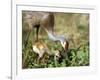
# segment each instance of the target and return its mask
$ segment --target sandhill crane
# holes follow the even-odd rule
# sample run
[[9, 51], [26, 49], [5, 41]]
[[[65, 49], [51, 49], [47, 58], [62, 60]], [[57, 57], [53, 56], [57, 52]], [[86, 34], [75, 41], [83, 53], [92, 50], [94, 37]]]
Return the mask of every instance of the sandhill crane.
[[41, 40], [37, 41], [33, 44], [32, 48], [33, 46], [33, 50], [37, 55], [38, 53], [38, 58], [37, 62], [40, 62], [40, 60], [43, 61], [41, 60], [46, 53], [49, 55], [47, 56], [53, 55], [59, 58], [60, 56], [61, 58], [60, 54], [61, 53], [57, 51], [51, 52], [48, 47], [45, 43], [46, 42], [44, 42]]
[[42, 27], [47, 33], [50, 40], [55, 41], [60, 41], [62, 46], [66, 52], [68, 49], [69, 44], [67, 39], [65, 37], [61, 36], [56, 36], [54, 30], [54, 16], [53, 12], [45, 12], [31, 11], [22, 11], [23, 16], [24, 14], [23, 18], [23, 22], [27, 23], [29, 25], [26, 27], [29, 27], [25, 29], [25, 31], [23, 27], [23, 37], [25, 32], [25, 34], [27, 33], [27, 35], [24, 36], [28, 37], [25, 39], [27, 41], [28, 38], [31, 31], [32, 31], [32, 29], [36, 28], [36, 37], [37, 35], [36, 39], [38, 42], [38, 36], [39, 28]]

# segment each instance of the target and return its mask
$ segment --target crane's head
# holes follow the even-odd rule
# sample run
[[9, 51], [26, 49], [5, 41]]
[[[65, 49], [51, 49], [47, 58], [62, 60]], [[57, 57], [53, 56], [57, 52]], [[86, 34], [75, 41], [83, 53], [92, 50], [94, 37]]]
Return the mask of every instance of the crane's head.
[[64, 50], [67, 51], [69, 46], [69, 42], [68, 41], [64, 36], [61, 36], [57, 38], [59, 39]]
[[61, 44], [65, 51], [67, 51], [69, 46], [69, 45], [68, 41], [61, 41]]
[[54, 41], [60, 41], [62, 46], [63, 47], [65, 51], [67, 51], [69, 46], [68, 40], [63, 36], [57, 36], [49, 32], [48, 33], [49, 39], [50, 39]]

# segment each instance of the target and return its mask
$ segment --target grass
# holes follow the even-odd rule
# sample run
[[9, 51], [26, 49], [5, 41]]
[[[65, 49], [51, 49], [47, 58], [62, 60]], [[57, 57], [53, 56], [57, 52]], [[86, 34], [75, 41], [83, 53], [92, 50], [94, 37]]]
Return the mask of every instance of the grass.
[[[68, 54], [68, 57], [62, 57], [58, 60], [57, 58], [56, 60], [54, 56], [50, 56], [49, 59], [47, 58], [44, 60], [46, 61], [45, 64], [41, 63], [40, 64], [36, 63], [36, 61], [38, 57], [39, 56], [35, 53], [34, 53], [32, 49], [33, 39], [35, 39], [35, 37], [33, 37], [33, 33], [31, 33], [29, 38], [27, 46], [24, 49], [23, 47], [22, 54], [22, 68], [24, 69], [31, 68], [29, 69], [34, 68], [47, 68], [62, 67], [66, 67], [83, 66], [89, 66], [90, 62], [89, 64], [89, 53], [90, 55], [89, 50], [89, 16], [88, 14], [74, 13], [54, 13], [55, 19], [55, 31], [57, 35], [65, 35], [66, 39], [67, 37], [69, 41], [69, 48], [68, 53], [65, 54]], [[49, 40], [47, 35], [45, 31], [41, 29], [40, 32], [41, 35], [39, 35], [40, 39], [41, 37], [42, 39], [48, 46], [52, 53], [55, 50], [59, 49], [62, 50], [61, 44], [58, 42], [53, 42]], [[23, 26], [27, 25], [23, 23]], [[34, 33], [34, 30], [33, 31]], [[44, 36], [41, 36], [42, 35]], [[63, 51], [62, 52], [63, 54]]]
[[[23, 58], [23, 68], [41, 68], [56, 67], [64, 67], [79, 66], [88, 66], [89, 64], [89, 44], [87, 43], [83, 44], [80, 48], [74, 49], [76, 48], [70, 49], [69, 48], [67, 55], [68, 53], [68, 58], [66, 57], [62, 57], [58, 60], [54, 58], [56, 57], [52, 56], [51, 55], [49, 59], [45, 59], [46, 61], [46, 63], [45, 64], [41, 63], [37, 63], [36, 60], [38, 56], [37, 54], [33, 52], [32, 48], [32, 44], [31, 41], [30, 41], [25, 49], [24, 48], [22, 52], [24, 53], [22, 54], [23, 56], [22, 60]], [[55, 49], [59, 49], [60, 44], [56, 44], [56, 46], [53, 46], [51, 50], [54, 51]]]

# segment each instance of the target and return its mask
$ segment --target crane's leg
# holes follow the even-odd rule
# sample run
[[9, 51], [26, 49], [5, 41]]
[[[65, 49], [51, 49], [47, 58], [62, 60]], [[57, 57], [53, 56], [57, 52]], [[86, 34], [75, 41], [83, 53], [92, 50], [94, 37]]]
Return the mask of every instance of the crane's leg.
[[27, 46], [29, 38], [31, 31], [32, 30], [29, 30], [26, 37], [25, 42], [25, 48]]
[[39, 29], [40, 25], [36, 25], [35, 28], [36, 26], [36, 41], [38, 41], [39, 33]]
[[29, 31], [23, 31], [22, 34], [22, 47], [23, 49], [27, 46], [29, 38], [31, 31], [32, 30], [27, 30]]

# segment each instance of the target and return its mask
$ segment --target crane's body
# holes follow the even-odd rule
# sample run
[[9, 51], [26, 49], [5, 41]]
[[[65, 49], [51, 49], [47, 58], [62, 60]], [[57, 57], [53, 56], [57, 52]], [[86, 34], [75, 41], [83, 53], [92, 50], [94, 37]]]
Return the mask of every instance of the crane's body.
[[[48, 33], [53, 33], [54, 31], [54, 17], [53, 13], [47, 12], [42, 12], [28, 11], [23, 11], [22, 14], [24, 15], [23, 18], [23, 22], [27, 24], [28, 25], [26, 29], [23, 25], [23, 31], [24, 33], [22, 34], [26, 33], [24, 31], [29, 32], [34, 28], [36, 28], [36, 40], [38, 40], [38, 37], [39, 27], [43, 27], [41, 28], [46, 29], [44, 30]], [[23, 35], [23, 36], [24, 36], [25, 35]]]
[[39, 25], [45, 29], [45, 30], [50, 31], [51, 29], [51, 32], [54, 27], [54, 17], [53, 13], [49, 12], [42, 12], [28, 11], [23, 11], [24, 16], [24, 20], [27, 24], [28, 22], [29, 28], [30, 29], [31, 29], [35, 27], [37, 27], [37, 25]]

